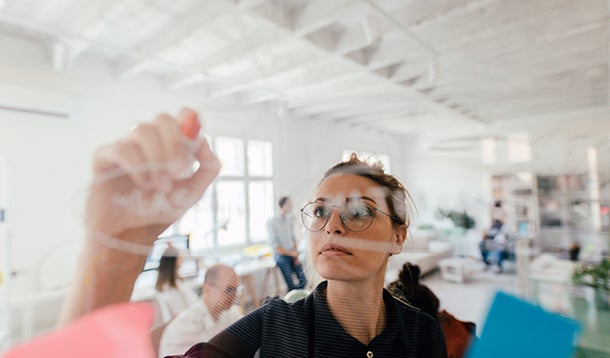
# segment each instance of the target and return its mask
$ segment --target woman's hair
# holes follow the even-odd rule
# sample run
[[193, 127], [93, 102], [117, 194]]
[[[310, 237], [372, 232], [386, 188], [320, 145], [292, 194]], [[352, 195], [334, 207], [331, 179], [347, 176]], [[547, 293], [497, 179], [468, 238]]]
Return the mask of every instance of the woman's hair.
[[440, 305], [438, 297], [426, 286], [419, 283], [420, 274], [420, 270], [418, 266], [407, 262], [403, 266], [402, 270], [400, 271], [398, 280], [393, 282], [388, 285], [388, 291], [397, 297], [407, 301], [424, 312], [436, 317], [438, 313]]
[[402, 183], [394, 176], [384, 172], [383, 167], [380, 163], [370, 164], [361, 160], [357, 157], [356, 153], [352, 153], [348, 160], [337, 164], [328, 170], [321, 181], [334, 174], [352, 174], [367, 178], [371, 180], [381, 187], [384, 192], [386, 198], [386, 202], [389, 209], [393, 225], [409, 227], [414, 205], [413, 201], [409, 193]]
[[178, 251], [172, 247], [168, 247], [163, 253], [159, 263], [158, 270], [158, 275], [155, 287], [158, 291], [162, 291], [165, 284], [167, 284], [171, 287], [176, 288], [177, 274], [177, 269]]

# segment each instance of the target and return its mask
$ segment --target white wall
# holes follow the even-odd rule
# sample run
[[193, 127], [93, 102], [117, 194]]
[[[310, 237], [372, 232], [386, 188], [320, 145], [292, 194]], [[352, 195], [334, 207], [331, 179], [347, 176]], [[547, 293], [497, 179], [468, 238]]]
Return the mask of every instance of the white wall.
[[465, 210], [475, 218], [477, 230], [483, 229], [488, 226], [489, 218], [489, 211], [492, 202], [491, 193], [491, 178], [487, 170], [476, 161], [459, 160], [449, 155], [431, 155], [421, 148], [415, 135], [405, 140], [411, 150], [405, 150], [406, 175], [404, 180], [417, 206], [417, 215], [414, 228], [422, 224], [449, 225], [448, 219], [444, 222], [434, 217], [437, 209], [448, 209]]
[[[274, 146], [276, 177], [276, 195], [289, 194], [299, 203], [305, 200], [325, 170], [341, 159], [342, 150], [346, 148], [387, 153], [392, 157], [394, 172], [399, 173], [402, 166], [400, 162], [401, 144], [397, 138], [321, 123], [310, 123], [297, 118], [278, 117], [273, 109], [267, 114], [236, 108], [223, 112], [219, 110], [206, 111], [204, 91], [198, 88], [176, 92], [166, 91], [160, 79], [141, 77], [123, 81], [114, 79], [111, 66], [85, 57], [70, 71], [59, 73], [52, 69], [48, 51], [33, 43], [8, 37], [0, 37], [3, 53], [11, 56], [0, 56], [0, 84], [6, 84], [26, 90], [35, 89], [40, 92], [27, 101], [44, 102], [45, 92], [50, 95], [58, 93], [74, 100], [79, 113], [78, 120], [49, 119], [38, 116], [16, 114], [0, 110], [0, 157], [4, 157], [8, 163], [11, 206], [9, 212], [12, 237], [11, 257], [16, 276], [13, 282], [13, 295], [20, 295], [69, 282], [76, 259], [75, 254], [81, 241], [81, 205], [88, 180], [90, 161], [94, 149], [117, 138], [135, 124], [149, 118], [160, 111], [175, 112], [182, 106], [186, 105], [202, 111], [206, 130], [215, 135], [229, 135], [271, 140]], [[38, 271], [42, 271], [41, 279], [36, 279]]]

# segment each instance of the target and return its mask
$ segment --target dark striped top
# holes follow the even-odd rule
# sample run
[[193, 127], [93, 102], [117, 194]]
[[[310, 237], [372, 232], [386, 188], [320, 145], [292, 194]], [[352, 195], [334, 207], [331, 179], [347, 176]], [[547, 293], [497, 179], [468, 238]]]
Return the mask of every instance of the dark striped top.
[[260, 357], [365, 357], [370, 358], [393, 357], [412, 357], [441, 358], [446, 357], [444, 336], [436, 319], [393, 298], [385, 289], [383, 294], [387, 317], [385, 330], [366, 345], [349, 335], [335, 319], [329, 310], [325, 296], [327, 282], [323, 282], [307, 297], [299, 301], [289, 304], [279, 299], [272, 300], [262, 307], [241, 319], [206, 343], [200, 343], [194, 346], [182, 356], [173, 356], [186, 358], [205, 357], [252, 357], [260, 349]]

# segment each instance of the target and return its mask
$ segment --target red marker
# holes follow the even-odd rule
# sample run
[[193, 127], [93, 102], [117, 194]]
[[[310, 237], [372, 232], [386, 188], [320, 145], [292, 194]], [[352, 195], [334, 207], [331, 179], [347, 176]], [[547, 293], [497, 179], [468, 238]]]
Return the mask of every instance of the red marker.
[[180, 129], [183, 135], [189, 139], [194, 140], [199, 137], [199, 132], [201, 128], [201, 124], [196, 113], [191, 111], [190, 111], [185, 115], [183, 116], [182, 121], [180, 125]]

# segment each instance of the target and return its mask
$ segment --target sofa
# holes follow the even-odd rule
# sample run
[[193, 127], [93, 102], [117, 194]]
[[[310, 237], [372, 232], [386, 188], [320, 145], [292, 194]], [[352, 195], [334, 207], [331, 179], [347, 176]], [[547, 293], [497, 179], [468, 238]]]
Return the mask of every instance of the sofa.
[[385, 282], [386, 285], [398, 278], [398, 274], [405, 262], [409, 262], [420, 267], [421, 277], [437, 268], [441, 259], [453, 256], [453, 248], [451, 244], [437, 239], [434, 232], [420, 231], [415, 231], [409, 234], [401, 253], [392, 256], [389, 261], [386, 269]]

